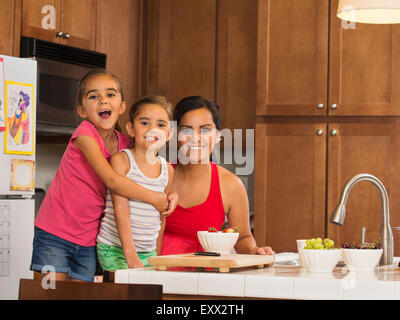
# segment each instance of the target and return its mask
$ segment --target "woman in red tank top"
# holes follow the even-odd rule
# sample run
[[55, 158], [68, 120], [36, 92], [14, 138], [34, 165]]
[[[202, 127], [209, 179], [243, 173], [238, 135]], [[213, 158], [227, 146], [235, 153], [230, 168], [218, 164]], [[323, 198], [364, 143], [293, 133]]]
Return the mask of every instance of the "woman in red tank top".
[[239, 253], [256, 254], [274, 254], [270, 247], [258, 247], [251, 233], [249, 222], [249, 208], [246, 190], [238, 177], [224, 168], [209, 161], [214, 146], [220, 135], [220, 122], [219, 107], [213, 102], [198, 96], [183, 98], [174, 109], [174, 118], [178, 126], [178, 163], [175, 167], [174, 178], [170, 189], [179, 194], [179, 203], [174, 212], [167, 218], [162, 245], [162, 255], [186, 253], [198, 251], [204, 251], [197, 238], [197, 231], [206, 231], [210, 226], [220, 230], [227, 216], [229, 225], [237, 227], [240, 234], [234, 250]]

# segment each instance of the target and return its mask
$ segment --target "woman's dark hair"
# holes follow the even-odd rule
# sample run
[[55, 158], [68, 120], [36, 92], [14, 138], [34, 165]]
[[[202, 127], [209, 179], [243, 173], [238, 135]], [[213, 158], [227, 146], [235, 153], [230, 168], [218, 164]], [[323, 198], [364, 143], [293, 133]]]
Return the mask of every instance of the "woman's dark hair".
[[221, 131], [221, 117], [219, 113], [219, 106], [214, 102], [200, 96], [191, 96], [181, 99], [177, 104], [174, 109], [173, 116], [173, 120], [177, 121], [177, 125], [179, 126], [180, 121], [184, 114], [190, 111], [204, 108], [208, 109], [211, 113], [217, 130]]

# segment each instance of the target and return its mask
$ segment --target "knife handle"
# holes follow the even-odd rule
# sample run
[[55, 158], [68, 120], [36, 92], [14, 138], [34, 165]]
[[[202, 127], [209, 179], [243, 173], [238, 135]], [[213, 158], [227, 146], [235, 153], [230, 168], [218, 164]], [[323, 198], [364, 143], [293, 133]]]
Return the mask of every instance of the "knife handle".
[[209, 256], [220, 256], [220, 253], [214, 252], [194, 252], [194, 255]]

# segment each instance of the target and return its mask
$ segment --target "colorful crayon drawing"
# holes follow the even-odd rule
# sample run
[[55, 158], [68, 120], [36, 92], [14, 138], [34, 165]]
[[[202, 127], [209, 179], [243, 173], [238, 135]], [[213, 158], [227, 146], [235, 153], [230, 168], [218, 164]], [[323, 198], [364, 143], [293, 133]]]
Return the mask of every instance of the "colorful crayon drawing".
[[12, 117], [8, 117], [9, 126], [8, 124], [9, 133], [14, 140], [17, 145], [26, 144], [29, 142], [30, 133], [29, 132], [29, 124], [30, 126], [29, 114], [27, 113], [27, 109], [30, 104], [30, 96], [21, 91], [19, 93], [20, 98], [19, 99], [18, 106], [15, 111]]
[[33, 154], [33, 144], [32, 140], [33, 132], [33, 106], [34, 108], [33, 99], [33, 85], [19, 83], [8, 81], [6, 81], [5, 91], [6, 99], [5, 107], [7, 116], [6, 127], [7, 134], [5, 134], [5, 153], [26, 154]]

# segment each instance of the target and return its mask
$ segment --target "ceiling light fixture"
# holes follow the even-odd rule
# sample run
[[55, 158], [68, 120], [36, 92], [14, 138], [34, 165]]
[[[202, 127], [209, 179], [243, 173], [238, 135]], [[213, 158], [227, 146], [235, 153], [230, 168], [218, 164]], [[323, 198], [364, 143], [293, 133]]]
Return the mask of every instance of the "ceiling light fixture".
[[337, 17], [343, 20], [360, 23], [379, 24], [391, 24], [400, 23], [400, 0], [339, 0], [337, 15]]

